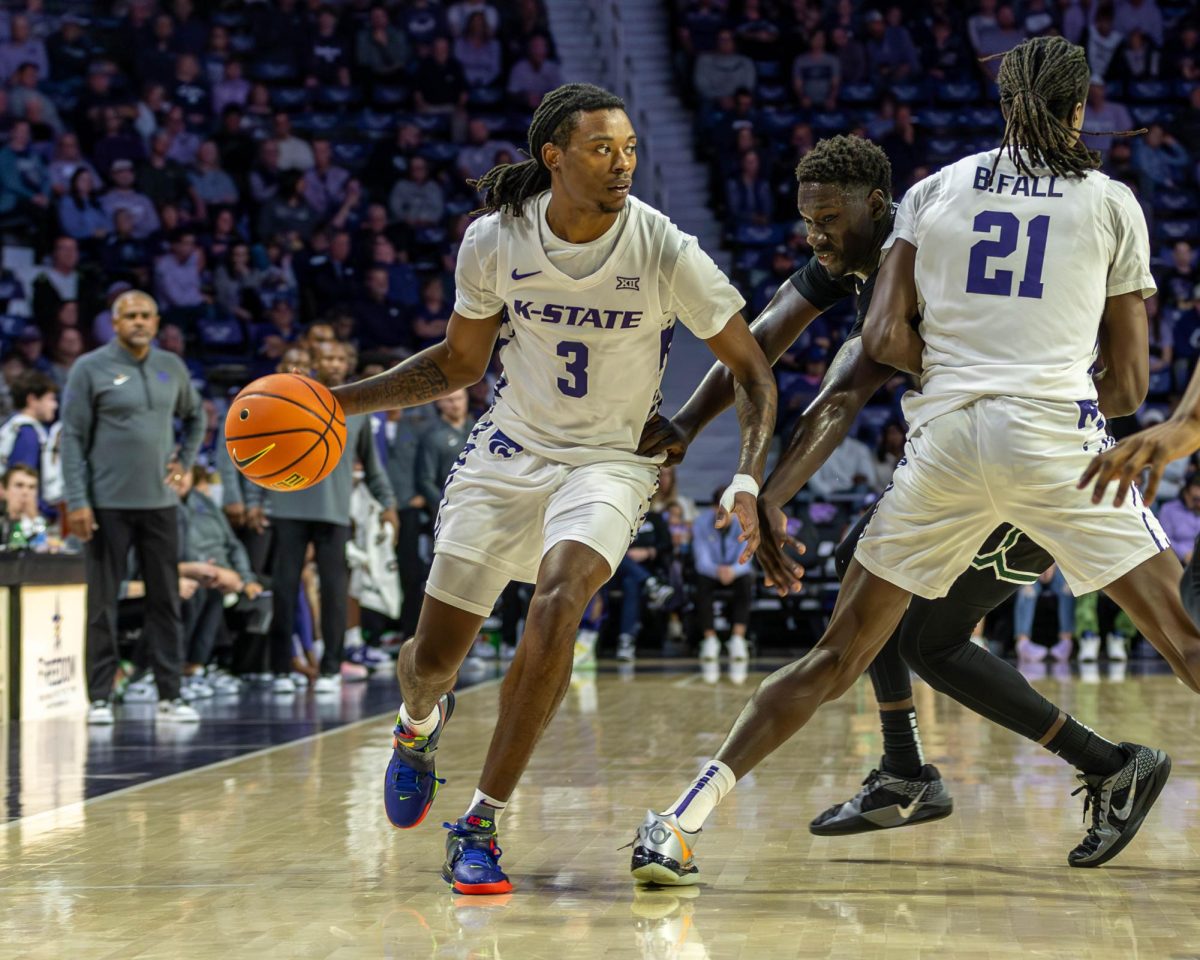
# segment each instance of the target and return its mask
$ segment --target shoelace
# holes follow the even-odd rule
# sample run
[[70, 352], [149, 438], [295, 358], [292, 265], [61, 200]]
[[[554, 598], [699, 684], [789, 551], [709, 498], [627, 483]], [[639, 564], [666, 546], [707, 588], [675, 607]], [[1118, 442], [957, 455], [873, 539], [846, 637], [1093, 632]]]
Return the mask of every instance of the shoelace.
[[1073, 797], [1084, 791], [1085, 797], [1083, 815], [1083, 821], [1087, 823], [1089, 808], [1092, 815], [1092, 822], [1081, 845], [1091, 849], [1101, 841], [1098, 832], [1103, 811], [1103, 803], [1101, 786], [1084, 782], [1070, 794]]
[[498, 861], [502, 852], [499, 847], [493, 844], [489, 848], [467, 847], [462, 851], [462, 862], [468, 866], [488, 870], [498, 869]]

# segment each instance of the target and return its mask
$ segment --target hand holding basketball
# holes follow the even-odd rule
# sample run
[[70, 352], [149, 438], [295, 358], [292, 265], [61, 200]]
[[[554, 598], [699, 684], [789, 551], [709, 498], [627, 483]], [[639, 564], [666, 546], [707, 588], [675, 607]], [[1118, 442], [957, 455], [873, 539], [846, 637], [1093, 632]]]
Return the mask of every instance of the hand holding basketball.
[[225, 423], [225, 442], [231, 460], [240, 473], [259, 486], [278, 491], [295, 491], [317, 484], [335, 468], [344, 450], [346, 439], [346, 421], [341, 405], [327, 387], [309, 377], [281, 372], [254, 381], [241, 391], [230, 406]]

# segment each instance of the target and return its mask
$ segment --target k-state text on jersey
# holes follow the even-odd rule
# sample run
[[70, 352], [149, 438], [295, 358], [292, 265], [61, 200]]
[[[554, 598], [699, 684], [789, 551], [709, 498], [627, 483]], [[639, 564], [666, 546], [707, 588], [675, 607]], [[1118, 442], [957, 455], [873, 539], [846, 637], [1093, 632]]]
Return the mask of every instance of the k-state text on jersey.
[[1058, 178], [1053, 176], [1048, 177], [1016, 175], [1005, 173], [998, 173], [994, 179], [990, 168], [981, 166], [976, 168], [973, 186], [977, 190], [1000, 194], [1006, 193], [1016, 196], [1059, 198], [1064, 195], [1060, 192], [1056, 192], [1055, 187]]
[[591, 307], [549, 303], [538, 306], [531, 300], [513, 299], [512, 310], [516, 316], [526, 320], [539, 320], [544, 323], [562, 324], [566, 326], [584, 327], [589, 325], [601, 329], [630, 329], [639, 327], [644, 311], [618, 310], [602, 310]]

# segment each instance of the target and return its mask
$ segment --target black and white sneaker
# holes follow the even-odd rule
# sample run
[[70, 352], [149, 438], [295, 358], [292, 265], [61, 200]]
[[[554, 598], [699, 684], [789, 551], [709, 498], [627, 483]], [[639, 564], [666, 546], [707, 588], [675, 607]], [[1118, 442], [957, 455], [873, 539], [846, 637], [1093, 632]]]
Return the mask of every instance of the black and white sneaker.
[[838, 836], [901, 827], [949, 817], [953, 810], [952, 798], [936, 767], [926, 764], [917, 778], [900, 777], [880, 769], [872, 770], [855, 796], [824, 811], [810, 823], [810, 832], [819, 836]]
[[1106, 777], [1096, 774], [1078, 776], [1082, 784], [1072, 795], [1085, 791], [1084, 819], [1091, 810], [1092, 822], [1083, 840], [1068, 856], [1068, 865], [1075, 867], [1096, 867], [1114, 858], [1134, 837], [1157, 798], [1170, 774], [1171, 760], [1164, 751], [1126, 742], [1118, 744], [1130, 759], [1123, 767]]

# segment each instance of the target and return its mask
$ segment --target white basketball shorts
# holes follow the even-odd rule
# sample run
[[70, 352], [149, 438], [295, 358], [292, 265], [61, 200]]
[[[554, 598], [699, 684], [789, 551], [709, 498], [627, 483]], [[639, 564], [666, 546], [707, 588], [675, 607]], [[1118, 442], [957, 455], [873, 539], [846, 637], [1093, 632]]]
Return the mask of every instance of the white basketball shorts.
[[1079, 479], [1092, 457], [1112, 444], [1095, 401], [1068, 403], [1000, 397], [982, 399], [936, 418], [918, 428], [910, 438], [889, 486], [854, 553], [866, 570], [921, 597], [935, 599], [944, 596], [995, 527], [1004, 521], [1015, 526], [1054, 556], [1075, 596], [1103, 588], [1170, 545], [1157, 520], [1136, 494], [1119, 509], [1111, 506], [1111, 491], [1103, 504], [1091, 504], [1091, 489], [1077, 489]]
[[[574, 466], [552, 461], [524, 449], [486, 418], [476, 425], [447, 481], [435, 526], [435, 555], [465, 560], [501, 573], [509, 580], [535, 583], [543, 556], [559, 542], [578, 541], [597, 551], [615, 572], [637, 531], [657, 487], [657, 465], [609, 461]], [[487, 604], [486, 598], [472, 596], [468, 605], [461, 596], [440, 595], [436, 583], [425, 592], [444, 602], [478, 612]]]

